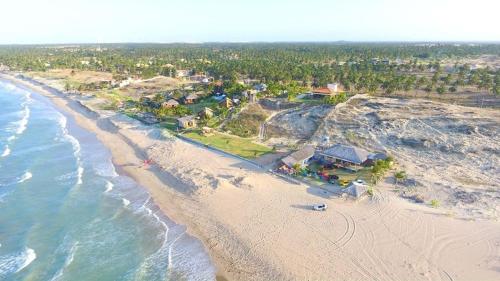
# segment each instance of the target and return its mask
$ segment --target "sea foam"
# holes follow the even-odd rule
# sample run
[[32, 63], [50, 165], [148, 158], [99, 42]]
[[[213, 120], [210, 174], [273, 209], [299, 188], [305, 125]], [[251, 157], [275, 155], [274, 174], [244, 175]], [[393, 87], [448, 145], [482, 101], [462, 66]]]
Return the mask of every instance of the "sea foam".
[[62, 131], [63, 138], [71, 144], [73, 148], [73, 153], [76, 159], [78, 167], [77, 170], [77, 185], [81, 185], [83, 182], [83, 175], [84, 169], [81, 163], [81, 147], [80, 143], [75, 137], [70, 134], [69, 134], [67, 126], [67, 119], [64, 115], [60, 114], [58, 122]]
[[9, 155], [10, 155], [11, 151], [8, 145], [6, 145], [2, 154], [1, 157], [5, 157]]
[[26, 248], [22, 251], [17, 253], [3, 256], [0, 257], [0, 277], [4, 277], [10, 274], [19, 272], [25, 268], [35, 260], [37, 256], [34, 250], [30, 248]]
[[106, 190], [103, 192], [107, 193], [111, 191], [113, 189], [114, 185], [114, 184], [108, 181], [106, 183]]
[[126, 207], [127, 206], [130, 204], [130, 201], [124, 198], [122, 198], [123, 205]]
[[31, 172], [28, 171], [24, 173], [17, 182], [18, 183], [22, 183], [32, 178], [32, 176], [33, 176]]
[[63, 275], [64, 272], [69, 265], [73, 262], [74, 258], [74, 256], [79, 246], [79, 242], [77, 240], [71, 247], [68, 253], [63, 267], [59, 270], [56, 273], [50, 280], [51, 281], [56, 281], [60, 279]]
[[83, 176], [84, 168], [80, 166], [77, 169], [77, 184], [80, 185], [83, 183]]

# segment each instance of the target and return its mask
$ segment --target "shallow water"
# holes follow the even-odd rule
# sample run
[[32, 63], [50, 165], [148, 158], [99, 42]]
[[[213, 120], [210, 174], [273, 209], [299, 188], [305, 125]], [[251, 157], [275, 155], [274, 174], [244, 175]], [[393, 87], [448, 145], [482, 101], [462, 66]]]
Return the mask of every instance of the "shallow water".
[[54, 108], [48, 99], [26, 90], [0, 80], [0, 280], [215, 280], [215, 271], [201, 243], [185, 233], [185, 227], [176, 224], [163, 215], [152, 202], [147, 192], [130, 178], [118, 175], [115, 171], [108, 150], [90, 133], [76, 126], [72, 120]]

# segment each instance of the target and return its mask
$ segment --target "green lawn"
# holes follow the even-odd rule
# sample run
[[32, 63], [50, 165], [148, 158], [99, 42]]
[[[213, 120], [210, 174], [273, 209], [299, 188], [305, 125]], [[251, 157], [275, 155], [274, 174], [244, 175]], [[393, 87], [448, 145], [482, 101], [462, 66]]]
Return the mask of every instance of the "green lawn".
[[171, 131], [176, 131], [177, 129], [177, 118], [175, 117], [165, 117], [165, 120], [160, 123], [160, 127], [161, 126]]
[[198, 131], [191, 131], [183, 134], [184, 136], [208, 145], [209, 145], [227, 152], [251, 159], [261, 156], [272, 151], [272, 149], [268, 147], [254, 143], [250, 139], [242, 138], [234, 136], [230, 136], [223, 134], [219, 133], [215, 133], [210, 136], [204, 136]]
[[206, 97], [202, 98], [195, 103], [186, 105], [194, 114], [196, 114], [201, 111], [204, 107], [206, 107], [210, 108], [218, 104], [212, 97]]

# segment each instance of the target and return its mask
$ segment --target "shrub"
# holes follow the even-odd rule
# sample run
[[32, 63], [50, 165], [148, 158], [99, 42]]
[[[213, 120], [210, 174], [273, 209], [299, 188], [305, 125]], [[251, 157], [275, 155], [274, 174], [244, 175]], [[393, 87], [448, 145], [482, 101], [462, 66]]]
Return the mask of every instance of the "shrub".
[[406, 180], [407, 179], [407, 175], [405, 171], [399, 171], [394, 174], [396, 184], [400, 182], [402, 182]]
[[440, 202], [436, 199], [432, 199], [430, 202], [430, 205], [434, 208], [436, 208], [440, 206]]
[[348, 99], [348, 97], [346, 93], [341, 93], [328, 97], [326, 97], [323, 99], [324, 103], [332, 105], [336, 105], [340, 103], [346, 102]]
[[390, 159], [388, 158], [384, 160], [376, 160], [374, 164], [371, 171], [371, 180], [373, 184], [375, 184], [382, 179], [387, 171], [391, 168], [392, 164], [392, 158]]
[[367, 193], [369, 196], [373, 196], [374, 192], [373, 187], [370, 186], [369, 188], [368, 186]]

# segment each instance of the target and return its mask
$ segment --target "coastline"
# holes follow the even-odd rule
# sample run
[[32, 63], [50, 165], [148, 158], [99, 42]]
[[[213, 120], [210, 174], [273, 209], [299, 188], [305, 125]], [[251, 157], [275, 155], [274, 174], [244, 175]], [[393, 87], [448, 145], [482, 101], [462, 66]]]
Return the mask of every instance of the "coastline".
[[[498, 280], [500, 274], [495, 268], [495, 260], [500, 257], [500, 225], [498, 221], [468, 221], [448, 217], [446, 211], [413, 204], [398, 198], [389, 192], [382, 192], [372, 199], [358, 202], [347, 201], [315, 188], [283, 181], [245, 162], [161, 134], [159, 129], [142, 125], [137, 121], [120, 114], [92, 109], [74, 98], [53, 92], [25, 81], [10, 77], [11, 82], [25, 86], [47, 97], [60, 109], [73, 116], [78, 125], [94, 134], [111, 152], [117, 171], [131, 177], [148, 190], [157, 206], [170, 218], [176, 222], [187, 226], [188, 233], [201, 240], [218, 270], [217, 280], [403, 280], [409, 276], [416, 280]], [[331, 206], [327, 212], [311, 212], [309, 205], [324, 201]], [[149, 157], [156, 163], [146, 169], [140, 164]]]
[[[123, 136], [99, 127], [95, 120], [100, 117], [98, 113], [87, 107], [70, 97], [64, 96], [64, 94], [55, 89], [48, 90], [24, 80], [19, 79], [8, 74], [0, 73], [0, 79], [2, 79], [29, 89], [47, 98], [60, 110], [71, 116], [80, 127], [95, 134], [97, 137], [111, 153], [112, 157], [112, 161], [118, 173], [124, 175], [128, 176], [142, 186], [150, 193], [155, 205], [159, 207], [162, 213], [177, 223], [184, 224], [182, 220], [182, 216], [177, 210], [175, 201], [170, 198], [160, 193], [166, 184], [161, 181], [161, 170], [153, 165], [148, 169], [144, 169], [138, 164], [147, 159], [147, 154], [138, 147], [134, 145], [132, 141]], [[228, 280], [225, 274], [224, 265], [219, 263], [210, 255], [217, 272], [216, 280], [220, 281], [224, 281]], [[198, 239], [198, 234], [194, 231], [192, 227], [187, 227], [187, 233]], [[201, 238], [200, 241], [204, 244], [205, 250], [209, 251], [204, 242]], [[130, 163], [135, 163], [138, 165], [130, 165]]]

